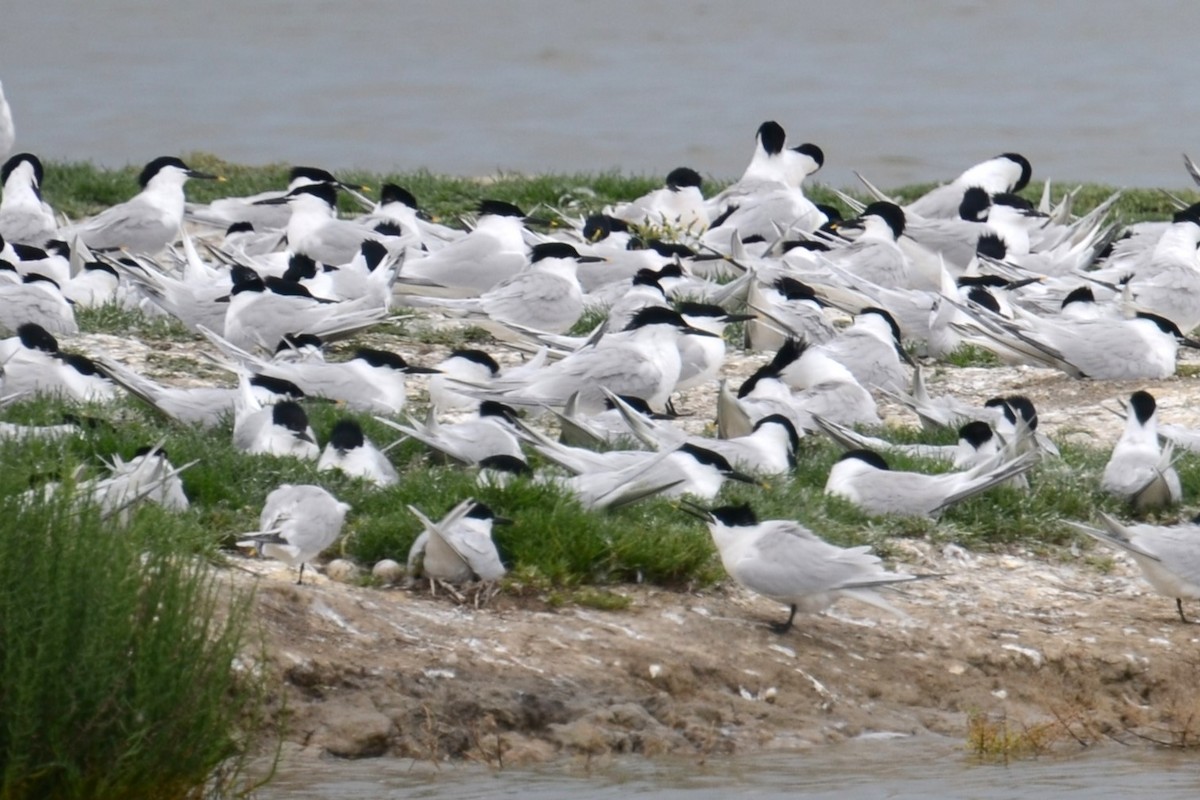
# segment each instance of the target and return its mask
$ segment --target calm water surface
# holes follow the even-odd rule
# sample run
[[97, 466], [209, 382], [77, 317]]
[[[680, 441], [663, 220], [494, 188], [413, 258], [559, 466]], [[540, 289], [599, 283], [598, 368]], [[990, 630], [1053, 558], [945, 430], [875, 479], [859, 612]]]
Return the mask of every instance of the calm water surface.
[[741, 173], [760, 121], [777, 118], [795, 142], [818, 142], [828, 154], [823, 182], [849, 186], [855, 168], [885, 186], [947, 177], [1003, 150], [1017, 150], [1032, 159], [1036, 177], [1177, 188], [1191, 185], [1180, 164], [1182, 151], [1200, 158], [1200, 95], [1193, 79], [1200, 3], [1184, 0], [1140, 4], [1113, 0], [996, 3], [971, 1], [732, 3], [649, 0], [513, 0], [503, 3], [402, 3], [386, 0], [208, 0], [203, 2], [33, 0], [6, 4], [0, 43], [0, 78], [15, 112], [19, 147], [53, 158], [140, 164], [159, 154], [206, 150], [243, 163], [284, 162], [473, 175], [505, 170], [663, 173], [683, 163], [722, 178]]
[[1200, 765], [1193, 754], [1177, 754], [1136, 748], [1104, 747], [1075, 757], [1016, 762], [1010, 766], [973, 764], [954, 744], [906, 740], [858, 742], [787, 755], [779, 754], [724, 760], [666, 762], [631, 759], [588, 771], [581, 764], [492, 772], [477, 766], [444, 766], [439, 770], [426, 763], [403, 761], [320, 762], [285, 770], [262, 796], [263, 800], [389, 800], [403, 798], [437, 798], [444, 800], [511, 797], [532, 800], [603, 800], [637, 796], [665, 800], [725, 800], [732, 796], [773, 800], [793, 799], [872, 800], [915, 798], [921, 800], [1126, 800], [1134, 796], [1161, 800], [1191, 800], [1200, 795]]

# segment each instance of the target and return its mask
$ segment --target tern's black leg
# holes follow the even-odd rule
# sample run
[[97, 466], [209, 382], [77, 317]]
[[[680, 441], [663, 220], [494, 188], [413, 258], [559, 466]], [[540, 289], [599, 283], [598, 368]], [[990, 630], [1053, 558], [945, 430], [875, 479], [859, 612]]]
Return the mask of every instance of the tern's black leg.
[[794, 618], [797, 612], [797, 605], [793, 604], [790, 607], [790, 613], [786, 623], [772, 623], [770, 626], [773, 632], [781, 635], [787, 633], [792, 627]]
[[298, 577], [297, 581], [297, 585], [302, 585], [302, 580], [303, 572], [305, 564], [302, 562], [299, 569]]
[[1176, 598], [1177, 610], [1180, 618], [1183, 623], [1187, 623], [1189, 622], [1186, 617], [1183, 610], [1181, 598]]

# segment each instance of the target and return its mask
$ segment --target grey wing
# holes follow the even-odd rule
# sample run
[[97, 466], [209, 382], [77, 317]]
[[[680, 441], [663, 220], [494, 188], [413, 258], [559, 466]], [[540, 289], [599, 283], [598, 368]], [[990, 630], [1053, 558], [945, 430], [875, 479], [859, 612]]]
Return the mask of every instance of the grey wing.
[[1132, 527], [1132, 546], [1159, 560], [1172, 572], [1192, 582], [1200, 582], [1200, 526], [1192, 525], [1184, 525], [1162, 528], [1147, 525]]
[[165, 227], [158, 212], [135, 199], [113, 206], [72, 229], [70, 233], [77, 233], [89, 247], [97, 249], [117, 248], [127, 246], [148, 236], [160, 236]]
[[777, 532], [763, 534], [757, 549], [732, 566], [734, 577], [756, 592], [778, 599], [796, 598], [842, 589], [861, 588], [887, 582], [876, 557], [862, 552], [862, 548], [845, 551], [818, 540]]

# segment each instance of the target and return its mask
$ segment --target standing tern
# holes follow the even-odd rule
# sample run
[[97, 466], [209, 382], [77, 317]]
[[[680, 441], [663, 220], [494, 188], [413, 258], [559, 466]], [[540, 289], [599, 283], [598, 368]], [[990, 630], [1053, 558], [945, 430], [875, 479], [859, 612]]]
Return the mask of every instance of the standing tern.
[[1142, 512], [1158, 510], [1179, 503], [1182, 498], [1181, 479], [1172, 465], [1172, 445], [1161, 446], [1158, 438], [1155, 397], [1145, 391], [1137, 391], [1130, 396], [1124, 432], [1114, 447], [1101, 479], [1102, 490], [1132, 504], [1137, 511]]
[[283, 484], [268, 495], [261, 513], [259, 530], [243, 535], [244, 539], [238, 542], [239, 547], [256, 547], [260, 555], [277, 559], [291, 566], [298, 566], [297, 586], [302, 584], [304, 566], [334, 542], [340, 534], [349, 505], [339, 501], [331, 493], [319, 486]]
[[1177, 611], [1182, 622], [1187, 623], [1182, 604], [1183, 599], [1200, 599], [1200, 525], [1196, 521], [1170, 526], [1159, 526], [1147, 524], [1124, 525], [1110, 515], [1100, 512], [1099, 516], [1107, 530], [1100, 530], [1082, 523], [1067, 521], [1070, 526], [1093, 537], [1104, 544], [1129, 553], [1138, 565], [1148, 583], [1161, 595], [1175, 598]]
[[842, 548], [825, 542], [804, 526], [791, 520], [771, 520], [760, 522], [749, 505], [725, 506], [702, 512], [726, 570], [736, 582], [756, 593], [789, 606], [789, 615], [785, 623], [774, 623], [770, 627], [777, 634], [788, 633], [798, 611], [814, 613], [824, 610], [841, 597], [850, 597], [904, 616], [872, 590], [885, 586], [917, 579], [917, 575], [886, 571], [878, 557], [871, 554], [869, 546]]
[[189, 178], [219, 180], [218, 176], [190, 169], [180, 158], [164, 156], [153, 160], [144, 167], [137, 180], [142, 191], [129, 201], [111, 207], [91, 218], [61, 231], [59, 236], [73, 244], [78, 237], [90, 250], [124, 249], [132, 253], [155, 255], [178, 236], [182, 223], [185, 203], [184, 186]]

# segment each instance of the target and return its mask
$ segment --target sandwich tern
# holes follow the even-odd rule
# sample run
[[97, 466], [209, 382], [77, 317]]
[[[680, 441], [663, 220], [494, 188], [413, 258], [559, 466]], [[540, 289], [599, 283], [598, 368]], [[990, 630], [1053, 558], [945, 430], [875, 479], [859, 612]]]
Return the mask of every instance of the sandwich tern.
[[1025, 454], [1009, 461], [999, 463], [989, 460], [969, 470], [932, 475], [892, 470], [879, 454], [870, 450], [852, 450], [841, 456], [831, 469], [824, 490], [826, 494], [842, 497], [869, 514], [936, 517], [949, 506], [994, 487], [1028, 470], [1038, 462], [1035, 454]]
[[1200, 525], [1195, 521], [1169, 526], [1160, 526], [1148, 524], [1124, 525], [1106, 513], [1098, 512], [1106, 530], [1100, 530], [1086, 524], [1070, 521], [1067, 524], [1107, 545], [1129, 553], [1139, 567], [1148, 583], [1161, 595], [1175, 598], [1177, 611], [1182, 622], [1187, 623], [1182, 604], [1183, 599], [1200, 599]]
[[1101, 479], [1102, 490], [1130, 503], [1138, 512], [1155, 511], [1178, 503], [1183, 499], [1180, 479], [1172, 464], [1173, 445], [1160, 446], [1157, 428], [1156, 399], [1147, 391], [1136, 391], [1129, 397], [1124, 431], [1114, 447]]
[[361, 478], [378, 487], [394, 486], [399, 480], [398, 473], [384, 453], [365, 437], [360, 424], [353, 419], [345, 418], [337, 422], [331, 432], [327, 443], [317, 463], [317, 471], [338, 470], [352, 477]]
[[336, 541], [350, 507], [320, 486], [282, 484], [268, 495], [261, 513], [258, 531], [245, 534], [238, 547], [255, 547], [260, 555], [282, 561], [290, 566], [298, 566], [297, 586], [301, 584], [305, 565]]
[[409, 505], [408, 509], [425, 527], [411, 547], [408, 557], [409, 574], [451, 584], [459, 584], [475, 580], [490, 582], [498, 581], [507, 572], [493, 538], [493, 525], [511, 522], [496, 515], [489, 506], [468, 498], [450, 511], [439, 522], [434, 522], [416, 507]]
[[285, 400], [251, 412], [235, 420], [233, 432], [233, 443], [236, 449], [252, 455], [268, 455], [318, 461], [321, 452], [303, 407], [294, 401]]
[[191, 169], [178, 157], [162, 156], [151, 161], [143, 169], [138, 179], [141, 192], [130, 200], [111, 207], [97, 215], [60, 231], [60, 237], [73, 244], [77, 238], [92, 250], [124, 249], [132, 253], [154, 255], [177, 238], [182, 224], [185, 203], [184, 186], [189, 178], [219, 180], [218, 176]]
[[705, 519], [726, 571], [739, 584], [752, 591], [790, 607], [787, 621], [769, 626], [776, 634], [785, 634], [791, 629], [797, 612], [814, 613], [824, 610], [841, 597], [850, 597], [904, 616], [872, 590], [888, 585], [915, 580], [920, 576], [884, 570], [880, 558], [871, 554], [869, 546], [843, 548], [827, 543], [801, 524], [790, 520], [771, 520], [760, 522], [748, 504], [724, 506], [696, 514]]
[[58, 227], [52, 208], [42, 199], [41, 186], [43, 179], [43, 168], [40, 160], [32, 153], [19, 153], [9, 158], [0, 169], [0, 182], [3, 186], [2, 198], [0, 198], [0, 235], [10, 242], [43, 245], [47, 239], [55, 238]]

